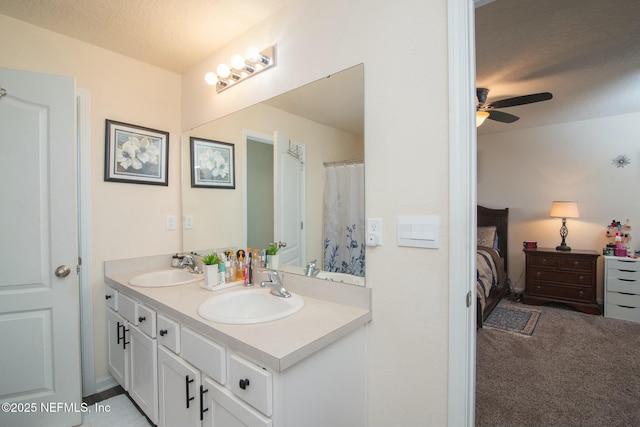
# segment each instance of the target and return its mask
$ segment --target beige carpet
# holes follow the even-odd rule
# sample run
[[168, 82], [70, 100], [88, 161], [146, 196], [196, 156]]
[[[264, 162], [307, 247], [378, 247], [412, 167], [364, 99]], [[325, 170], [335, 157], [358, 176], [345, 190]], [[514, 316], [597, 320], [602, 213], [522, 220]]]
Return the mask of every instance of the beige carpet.
[[527, 338], [495, 330], [481, 329], [477, 333], [476, 404], [476, 426], [533, 426], [592, 427], [640, 426], [640, 324], [580, 313], [566, 308], [541, 306], [542, 313], [534, 335]]

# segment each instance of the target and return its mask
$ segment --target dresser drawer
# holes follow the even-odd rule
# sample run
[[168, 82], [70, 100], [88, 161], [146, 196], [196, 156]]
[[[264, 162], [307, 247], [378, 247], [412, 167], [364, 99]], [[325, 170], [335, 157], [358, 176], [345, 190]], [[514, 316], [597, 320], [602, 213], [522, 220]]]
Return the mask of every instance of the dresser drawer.
[[607, 258], [607, 268], [613, 270], [620, 270], [632, 272], [640, 272], [640, 261], [629, 259], [617, 259]]
[[556, 268], [558, 267], [559, 261], [557, 257], [549, 256], [542, 256], [536, 255], [534, 256], [529, 256], [527, 261], [531, 267], [537, 267]]
[[181, 357], [222, 385], [226, 383], [226, 353], [225, 348], [195, 332], [183, 327], [181, 333]]
[[180, 327], [177, 322], [163, 315], [158, 314], [157, 317], [157, 339], [159, 343], [171, 350], [176, 354], [180, 353]]
[[623, 293], [615, 292], [606, 292], [606, 300], [607, 304], [611, 304], [629, 307], [636, 308], [640, 308], [640, 295]]
[[576, 271], [583, 271], [589, 273], [594, 269], [595, 265], [594, 261], [589, 259], [579, 258], [559, 258], [558, 261], [558, 268]]
[[[634, 280], [640, 282], [640, 271], [633, 270], [629, 268], [623, 268], [626, 266], [622, 266], [618, 268], [613, 268], [609, 266], [606, 271], [607, 278], [617, 278], [627, 280]], [[627, 267], [632, 267], [631, 265]], [[635, 267], [635, 265], [632, 266]]]
[[617, 278], [607, 277], [606, 280], [606, 290], [609, 291], [623, 292], [633, 294], [640, 294], [640, 281]]
[[157, 328], [156, 323], [156, 312], [148, 307], [139, 304], [138, 306], [137, 325], [140, 330], [147, 335], [152, 338], [156, 338], [156, 332]]
[[554, 270], [548, 270], [532, 268], [528, 272], [527, 280], [532, 281], [542, 281], [554, 283], [565, 284], [588, 287], [592, 286], [592, 274], [583, 274], [575, 272], [571, 272]]
[[137, 326], [137, 302], [131, 298], [126, 295], [119, 293], [118, 298], [118, 310], [119, 314], [125, 318], [128, 322]]
[[607, 303], [605, 306], [605, 316], [611, 318], [632, 321], [636, 322], [640, 322], [640, 308], [631, 308]]
[[272, 383], [272, 374], [266, 370], [235, 355], [231, 355], [229, 361], [229, 386], [234, 393], [243, 400], [263, 413], [268, 416], [272, 416], [272, 402], [273, 398]]
[[531, 282], [533, 283], [528, 283], [525, 291], [527, 295], [564, 300], [591, 302], [594, 298], [593, 289], [589, 288], [581, 288], [571, 287], [546, 283], [541, 283]]

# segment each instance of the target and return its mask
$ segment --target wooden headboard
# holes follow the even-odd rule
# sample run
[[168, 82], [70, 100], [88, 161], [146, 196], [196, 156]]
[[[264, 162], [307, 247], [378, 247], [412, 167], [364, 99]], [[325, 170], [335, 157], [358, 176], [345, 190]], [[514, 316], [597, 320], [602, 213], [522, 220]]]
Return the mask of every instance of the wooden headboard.
[[498, 245], [501, 255], [504, 259], [504, 267], [508, 277], [508, 218], [509, 208], [499, 209], [492, 209], [477, 205], [477, 226], [495, 226], [498, 234]]

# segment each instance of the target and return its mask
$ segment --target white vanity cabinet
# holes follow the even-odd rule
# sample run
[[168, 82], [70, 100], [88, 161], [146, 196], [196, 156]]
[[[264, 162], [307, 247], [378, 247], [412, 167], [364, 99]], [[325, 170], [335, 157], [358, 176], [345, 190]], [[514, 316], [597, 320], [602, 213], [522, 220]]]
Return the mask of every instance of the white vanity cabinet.
[[114, 304], [107, 307], [108, 331], [108, 357], [109, 371], [120, 385], [124, 388], [153, 423], [157, 423], [158, 413], [157, 356], [157, 342], [155, 338], [155, 331], [156, 315], [155, 311], [140, 304], [129, 296], [108, 288], [107, 295], [113, 295], [107, 301], [113, 300]]

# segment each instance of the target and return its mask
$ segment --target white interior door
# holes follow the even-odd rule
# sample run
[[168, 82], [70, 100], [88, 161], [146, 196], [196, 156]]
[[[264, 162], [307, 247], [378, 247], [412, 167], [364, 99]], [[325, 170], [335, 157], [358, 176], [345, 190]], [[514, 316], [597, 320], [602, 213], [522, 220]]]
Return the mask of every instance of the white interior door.
[[81, 424], [81, 377], [79, 340], [79, 299], [77, 263], [75, 96], [73, 78], [4, 69], [0, 69], [0, 86], [4, 95], [0, 97], [0, 192], [2, 199], [2, 220], [0, 224], [0, 335], [2, 339], [0, 350], [0, 401], [16, 412], [0, 410], [0, 426], [68, 426]]
[[[292, 142], [282, 134], [276, 131], [274, 135], [274, 164], [275, 192], [274, 196], [275, 216], [274, 232], [276, 241], [286, 242], [286, 247], [279, 250], [280, 258], [279, 263], [285, 265], [304, 266], [305, 264], [304, 213], [304, 145]], [[291, 148], [299, 155], [299, 159], [287, 152]]]

